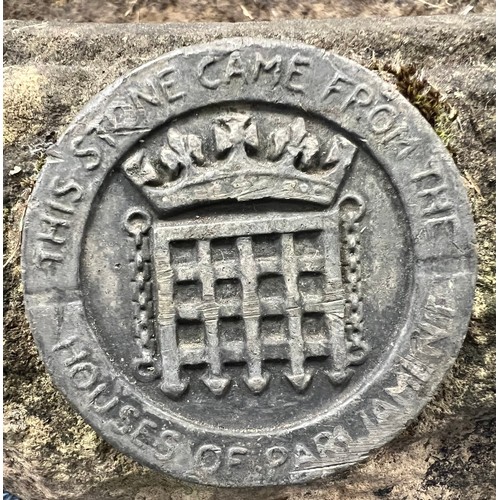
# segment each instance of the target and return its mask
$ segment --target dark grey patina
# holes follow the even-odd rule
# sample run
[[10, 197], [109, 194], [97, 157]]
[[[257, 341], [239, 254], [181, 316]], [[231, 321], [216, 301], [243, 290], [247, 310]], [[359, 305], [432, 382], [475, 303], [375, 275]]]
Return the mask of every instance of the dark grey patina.
[[430, 126], [394, 89], [363, 68], [347, 60], [306, 45], [248, 39], [234, 39], [177, 50], [134, 71], [97, 96], [76, 119], [53, 149], [32, 196], [24, 227], [23, 258], [26, 303], [35, 337], [57, 385], [92, 426], [117, 448], [150, 466], [186, 480], [229, 486], [300, 483], [343, 470], [393, 438], [423, 408], [454, 359], [463, 340], [471, 308], [475, 273], [472, 220], [456, 167]]

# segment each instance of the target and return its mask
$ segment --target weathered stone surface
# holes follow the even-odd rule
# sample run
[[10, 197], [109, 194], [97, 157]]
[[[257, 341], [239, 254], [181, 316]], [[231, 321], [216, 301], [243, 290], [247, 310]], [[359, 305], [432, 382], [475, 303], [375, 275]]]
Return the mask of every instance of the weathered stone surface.
[[[296, 39], [344, 54], [366, 65], [375, 64], [365, 46], [373, 47], [376, 63], [388, 62], [398, 84], [404, 77], [404, 66], [414, 64], [458, 110], [458, 120], [437, 132], [454, 148], [456, 161], [463, 174], [478, 220], [480, 275], [472, 325], [460, 358], [439, 395], [409, 431], [377, 456], [339, 480], [302, 487], [261, 491], [265, 498], [286, 495], [297, 499], [308, 492], [321, 498], [386, 496], [390, 498], [456, 496], [466, 487], [470, 497], [483, 498], [489, 495], [491, 484], [484, 480], [485, 474], [491, 474], [491, 423], [493, 403], [492, 289], [492, 251], [489, 247], [493, 221], [491, 207], [493, 184], [492, 156], [493, 137], [492, 86], [493, 24], [488, 18], [457, 19], [425, 20], [425, 27], [415, 36], [421, 20], [386, 21], [375, 27], [358, 21], [335, 23], [281, 23], [279, 28], [272, 25], [217, 26], [211, 31], [197, 27], [113, 27], [84, 26], [32, 27], [18, 23], [8, 23], [6, 35], [7, 72], [6, 77], [6, 157], [8, 220], [11, 224], [7, 248], [10, 265], [16, 266], [18, 242], [16, 220], [22, 212], [33, 180], [33, 170], [42, 164], [45, 148], [91, 96], [123, 72], [176, 46], [243, 34]], [[6, 363], [6, 483], [24, 498], [92, 498], [166, 498], [170, 495], [224, 498], [223, 492], [175, 483], [143, 469], [111, 450], [69, 409], [44, 374], [24, 323], [20, 322], [19, 311], [7, 310]], [[471, 457], [465, 467], [470, 472], [452, 480], [446, 478], [460, 468], [462, 457]], [[423, 106], [429, 89], [423, 88], [420, 94], [408, 92], [416, 105]], [[9, 292], [13, 308], [21, 292], [12, 284]], [[36, 484], [19, 478], [23, 469], [29, 478], [44, 477]], [[481, 458], [472, 452], [481, 447]], [[240, 491], [241, 497], [256, 495]], [[443, 64], [449, 64], [450, 71], [443, 71]], [[10, 279], [17, 279], [15, 266]]]

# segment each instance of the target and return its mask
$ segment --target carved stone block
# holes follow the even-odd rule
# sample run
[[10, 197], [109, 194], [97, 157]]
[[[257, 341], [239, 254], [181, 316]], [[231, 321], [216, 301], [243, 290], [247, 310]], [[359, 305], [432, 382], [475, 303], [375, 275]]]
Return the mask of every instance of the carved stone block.
[[235, 38], [179, 49], [138, 68], [95, 97], [48, 152], [48, 160], [34, 190], [25, 219], [23, 245], [25, 300], [35, 339], [55, 383], [88, 422], [114, 446], [145, 465], [182, 479], [220, 486], [284, 485], [307, 482], [344, 470], [395, 437], [423, 409], [458, 353], [470, 317], [475, 277], [474, 231], [469, 206], [454, 162], [430, 126], [394, 88], [354, 62], [305, 44], [261, 39]]

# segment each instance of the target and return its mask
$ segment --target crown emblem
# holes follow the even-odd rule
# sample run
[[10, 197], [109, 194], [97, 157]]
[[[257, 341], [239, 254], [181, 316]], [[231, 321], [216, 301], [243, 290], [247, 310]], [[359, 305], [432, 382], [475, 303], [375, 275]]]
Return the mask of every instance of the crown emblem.
[[297, 117], [287, 125], [281, 126], [270, 133], [260, 129], [255, 119], [251, 114], [234, 112], [221, 115], [214, 120], [210, 132], [203, 136], [182, 132], [173, 126], [168, 129], [163, 146], [156, 153], [142, 148], [132, 153], [122, 164], [124, 173], [158, 211], [162, 212], [199, 203], [227, 200], [247, 201], [266, 198], [308, 201], [324, 205], [331, 204], [339, 186], [356, 153], [356, 146], [340, 135], [335, 135], [326, 141], [321, 142], [316, 135], [307, 131], [303, 118]]

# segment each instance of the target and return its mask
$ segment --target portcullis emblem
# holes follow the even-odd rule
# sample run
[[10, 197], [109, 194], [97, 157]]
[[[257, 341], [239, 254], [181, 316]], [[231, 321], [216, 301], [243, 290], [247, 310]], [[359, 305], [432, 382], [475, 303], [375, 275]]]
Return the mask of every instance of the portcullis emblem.
[[[137, 328], [138, 357], [133, 361], [140, 381], [161, 377], [160, 389], [169, 397], [177, 398], [187, 390], [190, 380], [182, 378], [181, 366], [206, 367], [202, 380], [215, 396], [220, 396], [230, 387], [231, 377], [224, 373], [224, 363], [244, 363], [243, 380], [252, 393], [258, 394], [266, 389], [272, 375], [262, 366], [265, 361], [289, 361], [289, 368], [283, 374], [297, 391], [305, 391], [314, 373], [306, 368], [308, 358], [324, 358], [325, 371], [332, 384], [341, 384], [353, 374], [352, 366], [362, 363], [368, 352], [368, 345], [362, 337], [362, 298], [360, 294], [359, 223], [365, 211], [362, 197], [349, 195], [333, 204], [339, 186], [352, 163], [357, 148], [338, 133], [329, 137], [324, 144], [306, 130], [304, 119], [292, 117], [275, 131], [263, 130], [251, 113], [228, 113], [215, 116], [205, 137], [180, 132], [174, 126], [167, 131], [164, 145], [156, 152], [140, 147], [122, 163], [124, 173], [154, 207], [153, 211], [168, 216], [155, 223], [147, 210], [133, 208], [125, 214], [124, 224], [134, 247], [136, 295], [132, 305]], [[310, 201], [326, 208], [318, 211], [280, 213], [278, 203], [272, 213], [252, 211], [228, 217], [224, 213], [208, 221], [196, 220], [167, 221], [169, 212], [194, 205], [225, 201], [255, 202], [264, 199]], [[345, 264], [346, 287], [342, 280], [341, 241], [350, 255]]]
[[453, 361], [465, 333], [472, 300], [475, 266], [472, 222], [456, 168], [431, 128], [395, 90], [356, 64], [305, 45], [246, 39], [235, 39], [178, 50], [141, 67], [95, 98], [51, 150], [33, 195], [25, 223], [23, 257], [26, 302], [35, 338], [57, 385], [85, 417], [114, 446], [147, 465], [186, 480], [226, 486], [252, 486], [304, 482], [343, 470], [393, 438], [422, 408]]

